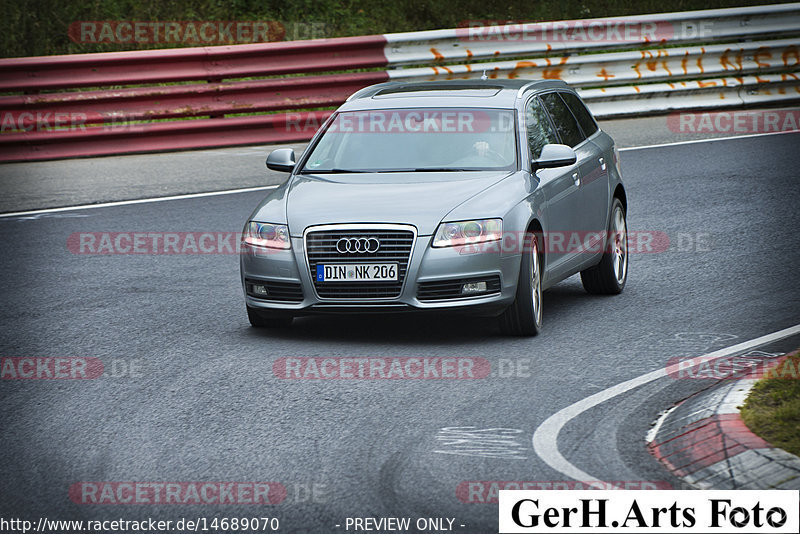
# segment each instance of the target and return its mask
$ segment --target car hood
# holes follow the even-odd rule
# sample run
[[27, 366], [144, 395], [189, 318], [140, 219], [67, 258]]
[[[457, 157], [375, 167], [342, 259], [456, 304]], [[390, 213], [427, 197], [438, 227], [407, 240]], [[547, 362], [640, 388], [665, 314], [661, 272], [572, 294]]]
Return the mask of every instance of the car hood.
[[296, 175], [290, 184], [287, 202], [287, 216], [290, 232], [299, 237], [308, 226], [341, 223], [402, 223], [416, 226], [419, 235], [431, 235], [445, 216], [457, 206], [511, 174], [510, 172], [429, 172], [423, 173], [378, 173], [303, 175]]

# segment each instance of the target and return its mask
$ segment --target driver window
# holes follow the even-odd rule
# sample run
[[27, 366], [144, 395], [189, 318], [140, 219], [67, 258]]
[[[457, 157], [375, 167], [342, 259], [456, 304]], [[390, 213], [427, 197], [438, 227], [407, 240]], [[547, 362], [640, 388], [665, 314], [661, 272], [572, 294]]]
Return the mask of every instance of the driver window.
[[559, 142], [546, 113], [541, 104], [537, 98], [532, 98], [526, 106], [525, 115], [525, 120], [528, 145], [531, 157], [534, 160], [539, 158], [542, 148], [547, 144]]

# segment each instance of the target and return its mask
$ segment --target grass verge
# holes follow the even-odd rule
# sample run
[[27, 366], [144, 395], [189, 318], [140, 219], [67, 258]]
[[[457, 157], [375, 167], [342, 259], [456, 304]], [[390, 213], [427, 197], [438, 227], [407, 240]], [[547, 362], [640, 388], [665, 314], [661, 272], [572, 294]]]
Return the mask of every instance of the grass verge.
[[741, 410], [741, 415], [746, 425], [755, 433], [775, 446], [800, 457], [800, 375], [800, 351], [794, 351], [764, 378], [758, 381], [751, 391]]

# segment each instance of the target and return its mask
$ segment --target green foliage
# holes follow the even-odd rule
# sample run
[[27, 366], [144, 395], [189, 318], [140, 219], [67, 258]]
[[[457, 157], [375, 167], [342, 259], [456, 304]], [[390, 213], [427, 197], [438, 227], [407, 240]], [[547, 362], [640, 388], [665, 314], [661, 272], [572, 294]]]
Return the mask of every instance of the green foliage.
[[[70, 23], [82, 21], [278, 21], [287, 29], [287, 38], [330, 37], [364, 35], [456, 27], [467, 20], [490, 20], [539, 21], [627, 15], [774, 3], [774, 0], [674, 0], [670, 2], [655, 0], [570, 0], [543, 2], [527, 0], [507, 0], [501, 3], [492, 3], [485, 0], [395, 0], [388, 2], [361, 0], [104, 0], [0, 0], [0, 20], [3, 26], [0, 35], [0, 57], [11, 57], [97, 52], [187, 46], [183, 44], [90, 44], [73, 42], [67, 34]], [[309, 33], [306, 25], [316, 23], [314, 36]]]

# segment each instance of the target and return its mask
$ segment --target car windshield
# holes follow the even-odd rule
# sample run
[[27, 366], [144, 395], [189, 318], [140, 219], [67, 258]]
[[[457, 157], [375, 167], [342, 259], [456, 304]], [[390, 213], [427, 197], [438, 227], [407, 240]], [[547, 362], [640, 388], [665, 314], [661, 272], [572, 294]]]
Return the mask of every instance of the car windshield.
[[480, 171], [489, 170], [513, 170], [517, 167], [514, 111], [505, 109], [421, 108], [341, 112], [335, 116], [307, 159], [301, 173]]

